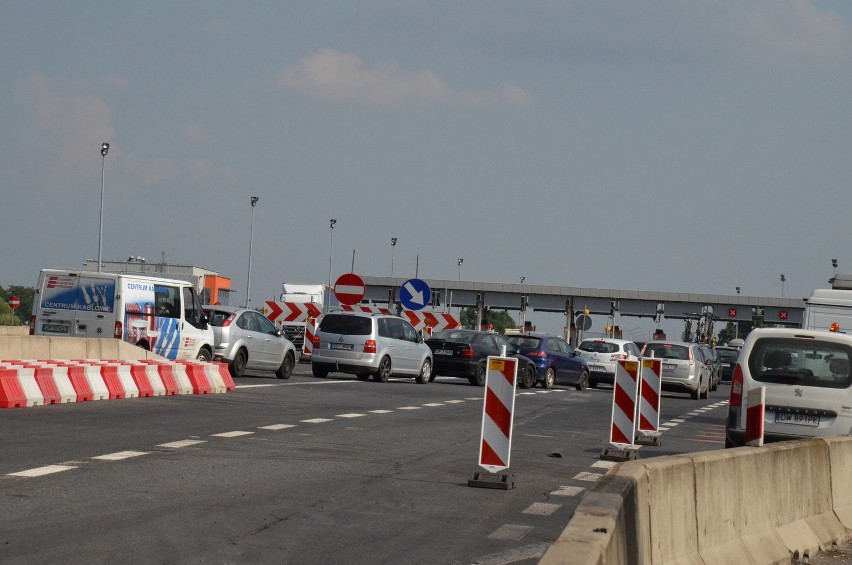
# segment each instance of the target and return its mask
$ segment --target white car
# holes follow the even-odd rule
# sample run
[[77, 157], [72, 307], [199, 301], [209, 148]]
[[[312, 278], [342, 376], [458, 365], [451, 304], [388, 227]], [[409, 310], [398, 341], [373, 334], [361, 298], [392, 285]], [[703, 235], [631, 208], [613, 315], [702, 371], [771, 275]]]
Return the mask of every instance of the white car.
[[582, 341], [576, 350], [580, 357], [586, 360], [589, 367], [589, 386], [594, 388], [599, 383], [613, 384], [618, 360], [637, 360], [640, 355], [639, 349], [632, 341], [612, 338], [590, 338]]
[[852, 433], [852, 374], [849, 369], [852, 358], [852, 335], [817, 330], [770, 328], [754, 329], [749, 333], [734, 369], [726, 428], [726, 448], [744, 445], [747, 419], [748, 392], [760, 387], [765, 388], [765, 409], [763, 419], [764, 443], [801, 438], [846, 435]]
[[296, 356], [295, 347], [268, 319], [258, 312], [249, 309], [215, 305], [206, 305], [204, 309], [215, 337], [214, 352], [214, 360], [227, 363], [233, 378], [241, 378], [246, 370], [275, 371], [277, 378], [289, 379], [294, 369]]

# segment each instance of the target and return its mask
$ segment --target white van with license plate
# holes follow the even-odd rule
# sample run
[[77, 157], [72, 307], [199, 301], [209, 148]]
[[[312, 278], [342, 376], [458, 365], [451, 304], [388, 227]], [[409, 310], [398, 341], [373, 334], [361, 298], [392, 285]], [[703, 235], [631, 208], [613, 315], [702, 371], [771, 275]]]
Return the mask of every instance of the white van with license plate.
[[726, 448], [744, 445], [748, 392], [759, 387], [765, 387], [764, 442], [770, 442], [811, 437], [846, 435], [852, 430], [852, 376], [849, 371], [852, 358], [852, 336], [834, 332], [797, 329], [766, 328], [753, 330], [749, 335], [734, 367], [726, 429]]

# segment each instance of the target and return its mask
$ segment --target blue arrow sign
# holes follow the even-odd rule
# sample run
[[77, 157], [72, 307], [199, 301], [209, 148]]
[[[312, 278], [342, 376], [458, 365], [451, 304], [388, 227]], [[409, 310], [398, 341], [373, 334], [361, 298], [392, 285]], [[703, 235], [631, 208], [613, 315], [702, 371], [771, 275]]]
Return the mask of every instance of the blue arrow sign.
[[400, 301], [403, 307], [409, 310], [420, 310], [430, 303], [431, 299], [431, 290], [427, 283], [420, 279], [413, 278], [408, 280], [400, 287], [399, 294]]

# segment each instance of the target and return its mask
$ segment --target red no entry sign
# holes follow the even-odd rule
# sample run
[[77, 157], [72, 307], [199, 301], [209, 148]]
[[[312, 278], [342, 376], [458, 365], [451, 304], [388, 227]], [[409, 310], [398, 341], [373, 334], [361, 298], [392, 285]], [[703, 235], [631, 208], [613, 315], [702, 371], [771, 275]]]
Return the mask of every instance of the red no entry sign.
[[17, 309], [20, 305], [20, 301], [19, 297], [15, 296], [11, 296], [8, 301], [9, 306], [13, 309]]
[[353, 305], [359, 303], [363, 298], [365, 294], [365, 285], [362, 279], [357, 275], [353, 273], [348, 273], [340, 276], [335, 283], [334, 288], [335, 295], [340, 303], [346, 305]]

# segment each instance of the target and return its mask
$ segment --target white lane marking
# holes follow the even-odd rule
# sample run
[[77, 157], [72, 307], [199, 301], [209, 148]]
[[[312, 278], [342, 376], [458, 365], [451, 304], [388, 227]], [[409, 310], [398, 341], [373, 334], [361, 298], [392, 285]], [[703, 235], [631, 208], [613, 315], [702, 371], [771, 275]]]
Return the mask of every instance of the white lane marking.
[[182, 440], [158, 445], [156, 446], [159, 447], [174, 448], [176, 449], [190, 446], [203, 443], [206, 443], [206, 440]]
[[376, 410], [372, 410], [369, 412], [376, 414], [386, 414], [394, 412], [392, 410], [378, 409]]
[[664, 426], [660, 426], [659, 430], [660, 429], [666, 429], [675, 427], [679, 425], [679, 423], [677, 422], [672, 421], [664, 423]]
[[614, 468], [617, 463], [616, 461], [597, 461], [591, 465], [591, 467], [596, 468], [603, 468], [610, 469]]
[[281, 384], [253, 384], [249, 385], [236, 385], [235, 388], [238, 389], [258, 388], [271, 387], [281, 386]]
[[470, 401], [483, 401], [484, 399], [484, 397], [482, 396], [480, 397], [467, 397], [463, 400]]
[[535, 392], [524, 392], [520, 393], [517, 393], [517, 395], [536, 395], [539, 393]]
[[570, 486], [560, 486], [559, 489], [550, 493], [551, 495], [560, 496], [575, 496], [586, 490], [582, 487]]
[[677, 423], [681, 423], [685, 422], [685, 419], [681, 418], [680, 418], [676, 419], [673, 419], [669, 421], [672, 422]]
[[316, 424], [328, 422], [332, 421], [331, 419], [323, 418], [316, 418], [312, 419], [302, 420], [301, 423], [309, 423]]
[[538, 560], [544, 553], [550, 545], [549, 543], [540, 543], [508, 550], [503, 552], [488, 555], [479, 557], [473, 560], [477, 565], [504, 565], [533, 559]]
[[248, 431], [230, 431], [232, 432], [227, 432], [212, 434], [213, 437], [221, 437], [228, 438], [239, 437], [253, 434], [256, 432]]
[[7, 474], [7, 476], [25, 477], [32, 478], [75, 469], [78, 467], [65, 465], [50, 465], [46, 466]]
[[[534, 527], [528, 526], [505, 524], [487, 536], [488, 538], [493, 539], [512, 540], [516, 541], [521, 539], [529, 533]], [[477, 563], [481, 563], [478, 560]]]
[[590, 482], [595, 482], [604, 476], [604, 475], [596, 473], [585, 472], [581, 472], [573, 477], [574, 480], [578, 480]]
[[444, 403], [425, 403], [427, 404], [423, 404], [423, 406], [428, 407], [439, 407], [444, 405]]
[[97, 456], [92, 457], [92, 459], [101, 460], [112, 461], [116, 461], [130, 458], [149, 454], [148, 452], [134, 451], [122, 451], [118, 452]]
[[400, 407], [397, 409], [402, 410], [417, 410], [421, 408], [422, 407], [416, 406], [403, 406], [405, 407]]
[[355, 418], [365, 416], [365, 414], [357, 413], [348, 413], [344, 414], [339, 414], [334, 417], [343, 418]]
[[548, 516], [552, 514], [562, 506], [558, 504], [545, 503], [541, 502], [536, 502], [531, 505], [521, 513], [528, 514], [533, 514], [543, 516]]
[[451, 404], [463, 403], [466, 401], [457, 399], [455, 400], [449, 400], [445, 401], [446, 403]]
[[273, 424], [275, 425], [261, 426], [260, 425], [259, 429], [274, 430], [279, 430], [291, 428], [296, 427], [294, 424]]

